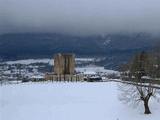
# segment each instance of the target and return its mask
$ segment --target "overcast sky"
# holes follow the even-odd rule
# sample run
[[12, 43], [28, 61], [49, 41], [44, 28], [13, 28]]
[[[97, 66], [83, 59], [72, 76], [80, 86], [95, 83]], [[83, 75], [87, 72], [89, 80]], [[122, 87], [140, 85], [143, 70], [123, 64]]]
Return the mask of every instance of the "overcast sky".
[[160, 32], [160, 0], [0, 0], [0, 33], [13, 32], [55, 32], [59, 33], [80, 34], [86, 35], [93, 34], [99, 34], [124, 31], [129, 32]]

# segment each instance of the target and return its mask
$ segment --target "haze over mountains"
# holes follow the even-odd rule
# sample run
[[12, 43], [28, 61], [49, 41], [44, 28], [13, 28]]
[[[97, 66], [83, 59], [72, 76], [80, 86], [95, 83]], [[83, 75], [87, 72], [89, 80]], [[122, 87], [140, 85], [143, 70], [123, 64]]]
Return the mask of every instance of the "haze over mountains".
[[0, 35], [0, 55], [1, 59], [5, 60], [12, 59], [16, 59], [37, 58], [52, 58], [53, 54], [61, 52], [69, 52], [74, 53], [78, 56], [82, 56], [89, 57], [93, 56], [96, 57], [104, 57], [111, 58], [115, 57], [115, 58], [112, 62], [118, 61], [120, 62], [124, 60], [128, 60], [132, 55], [134, 53], [139, 51], [148, 50], [152, 48], [156, 43], [159, 39], [158, 38], [146, 33], [120, 34], [97, 35], [93, 36], [86, 36], [80, 37], [62, 34], [50, 33], [18, 33], [14, 34], [6, 34]]
[[159, 40], [160, 36], [155, 37], [151, 34], [159, 34], [160, 28], [160, 13], [159, 15], [160, 7], [160, 0], [136, 0], [132, 1], [126, 0], [19, 0], [0, 0], [0, 56], [1, 60], [16, 59], [37, 58], [52, 57], [54, 53], [63, 52], [72, 52], [79, 56], [83, 56], [88, 57], [92, 56], [97, 57], [101, 56], [106, 57], [107, 61], [105, 65], [112, 62], [116, 64], [127, 60], [136, 52], [146, 50], [150, 50], [154, 45]]

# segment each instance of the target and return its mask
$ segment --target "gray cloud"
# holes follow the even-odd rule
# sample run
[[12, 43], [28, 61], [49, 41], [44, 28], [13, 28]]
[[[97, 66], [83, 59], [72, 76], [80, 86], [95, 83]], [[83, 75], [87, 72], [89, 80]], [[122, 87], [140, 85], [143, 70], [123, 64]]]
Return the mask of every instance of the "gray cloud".
[[146, 32], [160, 32], [160, 0], [0, 0], [0, 33], [13, 32], [57, 32], [73, 34], [101, 34], [105, 33], [125, 31], [130, 32], [137, 32], [141, 31]]

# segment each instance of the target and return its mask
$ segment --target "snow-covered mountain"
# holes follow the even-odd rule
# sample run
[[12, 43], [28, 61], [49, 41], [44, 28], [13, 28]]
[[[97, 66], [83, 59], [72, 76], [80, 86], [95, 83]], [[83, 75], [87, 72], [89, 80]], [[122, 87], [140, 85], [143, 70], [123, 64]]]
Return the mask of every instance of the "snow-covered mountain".
[[76, 36], [57, 34], [53, 33], [54, 34], [48, 33], [22, 33], [20, 34], [8, 34], [0, 35], [0, 58], [3, 59], [15, 59], [36, 58], [51, 58], [55, 53], [64, 52], [69, 52], [74, 53], [78, 56], [104, 56], [108, 58], [108, 59], [112, 59], [112, 62], [114, 62], [116, 58], [120, 61], [122, 59], [130, 57], [134, 53], [138, 51], [147, 50], [151, 49], [152, 47], [156, 42], [157, 38], [154, 37], [150, 34], [145, 33], [123, 34], [109, 34], [105, 35], [83, 36], [82, 37]]

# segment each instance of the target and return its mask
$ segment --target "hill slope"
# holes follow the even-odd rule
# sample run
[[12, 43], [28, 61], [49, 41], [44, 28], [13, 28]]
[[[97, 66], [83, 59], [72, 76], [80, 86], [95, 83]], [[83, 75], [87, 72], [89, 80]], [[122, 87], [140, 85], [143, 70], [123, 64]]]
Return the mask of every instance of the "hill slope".
[[104, 56], [110, 59], [110, 58], [114, 58], [112, 62], [113, 62], [114, 65], [114, 59], [118, 59], [115, 61], [120, 61], [124, 59], [127, 60], [134, 53], [138, 51], [147, 50], [152, 48], [152, 47], [155, 43], [154, 38], [149, 34], [144, 33], [126, 34], [111, 34], [103, 36], [94, 36], [80, 37], [67, 35], [46, 33], [25, 33], [17, 34], [19, 33], [15, 34], [8, 34], [0, 35], [0, 58], [3, 59], [15, 59], [36, 58], [42, 58], [47, 57], [51, 58], [55, 53], [64, 52], [69, 52], [74, 53], [78, 56]]

